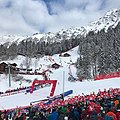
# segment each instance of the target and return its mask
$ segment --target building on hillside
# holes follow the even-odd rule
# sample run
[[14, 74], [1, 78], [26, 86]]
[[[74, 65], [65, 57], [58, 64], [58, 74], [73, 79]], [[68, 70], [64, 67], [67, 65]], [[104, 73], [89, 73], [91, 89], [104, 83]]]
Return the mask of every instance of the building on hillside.
[[64, 57], [68, 57], [72, 56], [68, 53], [63, 54]]
[[53, 63], [51, 67], [57, 69], [61, 66], [60, 65], [56, 63], [54, 63], [54, 65]]
[[11, 66], [16, 68], [17, 64], [15, 63], [10, 64]]
[[3, 62], [1, 63], [0, 64], [0, 74], [2, 74], [6, 72], [6, 69], [8, 66], [9, 65], [4, 62]]
[[72, 56], [68, 53], [63, 53], [65, 54], [61, 54], [58, 56], [64, 57], [68, 57]]
[[[8, 73], [9, 69], [8, 71], [9, 67], [9, 64], [8, 64], [4, 62], [3, 62], [1, 63], [0, 64], [0, 74], [7, 73]], [[17, 64], [15, 63], [11, 64], [10, 65], [10, 69], [11, 73], [15, 73]]]

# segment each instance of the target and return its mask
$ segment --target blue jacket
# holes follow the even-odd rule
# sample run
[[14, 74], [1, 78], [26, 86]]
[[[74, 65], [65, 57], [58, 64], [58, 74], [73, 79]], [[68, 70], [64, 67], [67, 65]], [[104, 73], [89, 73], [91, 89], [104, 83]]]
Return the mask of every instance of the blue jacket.
[[114, 120], [112, 116], [110, 116], [106, 115], [105, 118], [105, 120]]
[[80, 116], [78, 110], [75, 108], [73, 111], [75, 118], [75, 120], [79, 120]]
[[54, 111], [51, 115], [51, 120], [58, 120], [58, 112]]

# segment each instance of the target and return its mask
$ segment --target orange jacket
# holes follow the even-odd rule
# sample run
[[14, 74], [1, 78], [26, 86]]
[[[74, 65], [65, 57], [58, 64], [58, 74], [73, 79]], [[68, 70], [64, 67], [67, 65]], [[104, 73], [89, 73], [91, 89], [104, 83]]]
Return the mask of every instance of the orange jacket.
[[116, 107], [119, 103], [119, 100], [115, 100], [114, 102]]
[[116, 114], [114, 114], [114, 113], [110, 111], [110, 112], [107, 113], [108, 116], [112, 116], [114, 120], [117, 120]]

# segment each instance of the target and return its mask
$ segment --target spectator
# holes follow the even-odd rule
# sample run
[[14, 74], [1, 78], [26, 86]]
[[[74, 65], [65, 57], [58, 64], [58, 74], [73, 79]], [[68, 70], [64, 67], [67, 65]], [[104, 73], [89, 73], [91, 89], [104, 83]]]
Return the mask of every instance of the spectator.
[[113, 111], [112, 113], [112, 109], [110, 112], [109, 110], [105, 116], [105, 120], [110, 120], [108, 119], [113, 120], [117, 120], [117, 117], [115, 113]]
[[58, 113], [55, 108], [54, 110], [53, 108], [51, 116], [51, 120], [58, 120]]
[[[39, 104], [35, 106], [35, 105], [30, 104], [30, 106], [26, 108], [16, 108], [18, 109], [0, 111], [0, 120], [27, 120], [66, 120], [64, 119], [71, 120], [106, 120], [111, 119], [116, 120], [120, 120], [120, 98], [119, 100], [120, 93], [120, 89], [118, 88], [114, 88], [116, 89], [111, 89], [108, 91], [106, 90], [102, 92], [101, 90], [98, 94], [93, 93], [95, 94], [88, 95], [76, 96], [67, 100], [56, 99], [52, 99], [53, 102], [54, 100], [54, 104], [52, 104], [52, 102], [48, 104], [43, 103], [45, 102], [40, 102], [43, 104], [41, 104], [42, 106], [41, 107], [39, 102]], [[87, 99], [92, 96], [90, 95], [94, 95], [94, 99], [92, 100]], [[106, 94], [105, 96], [102, 94]], [[59, 105], [60, 107], [57, 106]], [[52, 109], [52, 114], [51, 112]]]

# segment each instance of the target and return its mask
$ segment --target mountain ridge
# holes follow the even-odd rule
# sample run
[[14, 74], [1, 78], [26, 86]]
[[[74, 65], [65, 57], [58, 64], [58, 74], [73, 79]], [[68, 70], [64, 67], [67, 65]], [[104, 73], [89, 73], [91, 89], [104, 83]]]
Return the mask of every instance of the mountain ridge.
[[99, 31], [103, 29], [107, 32], [108, 28], [110, 27], [114, 28], [120, 21], [120, 9], [116, 9], [112, 10], [106, 13], [105, 15], [94, 22], [91, 22], [89, 25], [83, 26], [79, 28], [74, 28], [74, 27], [67, 29], [68, 30], [63, 29], [55, 33], [47, 32], [49, 33], [36, 33], [31, 36], [22, 36], [10, 35], [0, 36], [0, 40], [1, 44], [7, 43], [11, 44], [11, 42], [15, 42], [19, 44], [22, 40], [29, 40], [29, 39], [37, 42], [39, 41], [43, 41], [47, 43], [47, 42], [49, 43], [60, 42], [65, 38], [67, 40], [68, 40], [72, 37], [73, 38], [77, 37], [79, 38], [81, 36], [85, 36], [90, 32], [88, 31], [93, 31], [97, 33]]

